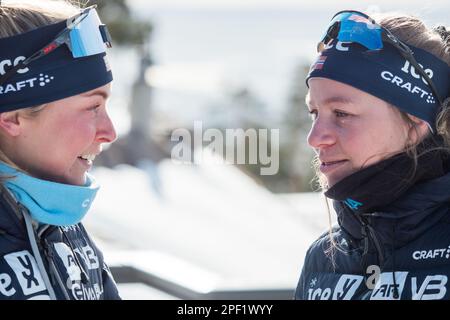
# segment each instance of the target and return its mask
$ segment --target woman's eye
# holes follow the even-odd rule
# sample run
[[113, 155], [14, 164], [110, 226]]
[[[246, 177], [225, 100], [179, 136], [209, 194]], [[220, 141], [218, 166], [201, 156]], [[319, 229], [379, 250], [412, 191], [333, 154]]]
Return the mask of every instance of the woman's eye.
[[310, 110], [309, 113], [310, 117], [312, 120], [316, 120], [317, 116], [317, 110]]
[[93, 112], [98, 113], [99, 109], [101, 105], [96, 105], [94, 106], [89, 108], [88, 110], [91, 111], [95, 111]]
[[349, 114], [344, 112], [339, 111], [335, 111], [335, 113], [338, 118], [347, 117], [349, 116]]

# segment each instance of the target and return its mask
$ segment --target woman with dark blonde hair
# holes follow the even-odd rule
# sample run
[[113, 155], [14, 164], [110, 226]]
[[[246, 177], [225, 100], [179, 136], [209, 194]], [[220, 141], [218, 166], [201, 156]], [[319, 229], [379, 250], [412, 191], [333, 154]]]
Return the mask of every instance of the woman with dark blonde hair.
[[96, 155], [100, 154], [102, 144], [113, 142], [117, 136], [106, 109], [106, 101], [110, 93], [112, 74], [107, 60], [106, 49], [111, 43], [106, 27], [101, 23], [94, 6], [82, 9], [63, 1], [35, 0], [11, 0], [2, 2], [0, 6], [0, 299], [54, 299], [79, 300], [120, 299], [116, 285], [100, 251], [91, 240], [81, 222], [88, 210], [99, 188], [95, 180], [88, 172]]
[[429, 30], [419, 18], [400, 14], [378, 14], [371, 17], [357, 11], [348, 10], [339, 12], [334, 16], [318, 46], [319, 57], [311, 67], [307, 80], [309, 90], [306, 101], [313, 120], [307, 143], [316, 151], [317, 172], [326, 197], [332, 199], [339, 223], [313, 243], [307, 253], [295, 295], [296, 299], [324, 299], [387, 300], [410, 299], [417, 300], [450, 299], [449, 281], [450, 269], [450, 110], [450, 33], [442, 26]]

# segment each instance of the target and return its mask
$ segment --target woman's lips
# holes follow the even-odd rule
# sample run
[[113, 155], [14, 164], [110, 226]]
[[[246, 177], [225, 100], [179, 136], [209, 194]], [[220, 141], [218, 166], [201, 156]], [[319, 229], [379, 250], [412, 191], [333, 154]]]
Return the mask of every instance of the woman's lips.
[[349, 160], [340, 160], [338, 161], [322, 162], [319, 169], [323, 174], [326, 174], [332, 171], [346, 163]]
[[92, 166], [93, 162], [91, 160], [87, 160], [80, 157], [79, 156], [77, 160], [82, 164], [82, 166], [86, 168], [86, 169], [90, 169]]

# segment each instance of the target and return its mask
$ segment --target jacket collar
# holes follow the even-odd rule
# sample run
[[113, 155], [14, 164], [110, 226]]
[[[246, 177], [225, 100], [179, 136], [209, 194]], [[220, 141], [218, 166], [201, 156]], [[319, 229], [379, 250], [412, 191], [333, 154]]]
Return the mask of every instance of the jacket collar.
[[26, 238], [26, 231], [23, 219], [23, 216], [21, 212], [18, 204], [7, 188], [0, 184], [0, 232], [9, 234], [19, 238]]
[[410, 188], [407, 192], [391, 203], [371, 212], [356, 212], [341, 201], [333, 201], [333, 205], [336, 211], [338, 218], [338, 223], [342, 229], [356, 240], [361, 240], [363, 237], [363, 223], [365, 222], [369, 224], [377, 234], [380, 241], [383, 245], [391, 245], [399, 247], [417, 238], [432, 227], [448, 214], [450, 201], [450, 194], [449, 190], [450, 182], [450, 172], [440, 177], [420, 183]]

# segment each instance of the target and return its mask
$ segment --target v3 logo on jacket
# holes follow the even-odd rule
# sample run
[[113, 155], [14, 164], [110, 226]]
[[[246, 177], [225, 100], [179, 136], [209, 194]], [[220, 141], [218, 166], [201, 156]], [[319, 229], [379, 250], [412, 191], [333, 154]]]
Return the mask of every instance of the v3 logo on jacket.
[[443, 275], [428, 275], [418, 287], [418, 282], [416, 277], [411, 278], [412, 300], [434, 300], [443, 299], [447, 291], [446, 286], [448, 280], [447, 276]]

